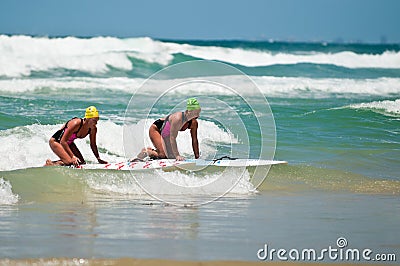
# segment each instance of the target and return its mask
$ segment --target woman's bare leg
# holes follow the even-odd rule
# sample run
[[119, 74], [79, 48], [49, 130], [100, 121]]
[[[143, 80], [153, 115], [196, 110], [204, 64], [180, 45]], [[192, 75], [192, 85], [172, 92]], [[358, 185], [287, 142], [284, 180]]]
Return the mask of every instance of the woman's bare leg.
[[150, 126], [149, 132], [149, 136], [156, 150], [157, 151], [152, 150], [149, 152], [153, 154], [153, 156], [156, 155], [155, 157], [162, 158], [166, 158], [166, 157], [163, 145], [163, 141], [160, 133], [157, 129], [157, 128], [154, 124]]
[[55, 154], [60, 158], [60, 161], [55, 161], [53, 162], [48, 160], [46, 161], [46, 165], [51, 162], [52, 164], [49, 165], [69, 165], [70, 159], [70, 157], [64, 149], [60, 143], [56, 142], [54, 138], [49, 139], [49, 143], [50, 147]]

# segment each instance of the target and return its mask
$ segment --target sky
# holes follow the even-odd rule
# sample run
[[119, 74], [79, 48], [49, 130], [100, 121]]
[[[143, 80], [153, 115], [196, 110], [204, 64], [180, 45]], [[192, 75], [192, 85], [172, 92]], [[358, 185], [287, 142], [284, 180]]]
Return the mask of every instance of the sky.
[[100, 36], [133, 37], [146, 36], [158, 39], [172, 39], [219, 40], [223, 39], [301, 41], [335, 41], [377, 43], [383, 42], [400, 43], [400, 1], [396, 0], [208, 0], [193, 1], [189, 0], [75, 0], [62, 1], [51, 0], [0, 0], [0, 34], [17, 34], [47, 36], [77, 36], [81, 37]]

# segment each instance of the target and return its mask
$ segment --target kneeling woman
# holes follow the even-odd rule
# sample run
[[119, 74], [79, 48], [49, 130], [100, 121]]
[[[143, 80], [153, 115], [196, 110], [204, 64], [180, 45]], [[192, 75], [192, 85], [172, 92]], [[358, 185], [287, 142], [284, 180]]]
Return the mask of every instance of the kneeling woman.
[[86, 110], [84, 119], [75, 117], [65, 123], [63, 127], [59, 130], [50, 138], [49, 143], [52, 150], [61, 160], [55, 161], [47, 160], [46, 165], [77, 165], [86, 163], [81, 153], [73, 141], [78, 138], [84, 138], [90, 134], [90, 145], [93, 152], [99, 163], [103, 164], [108, 163], [100, 158], [97, 147], [96, 142], [97, 127], [96, 126], [99, 119], [99, 114], [95, 106], [89, 106]]
[[176, 139], [179, 131], [184, 131], [190, 128], [190, 132], [192, 141], [192, 148], [196, 159], [199, 158], [199, 148], [197, 135], [198, 125], [197, 119], [200, 115], [201, 109], [197, 99], [193, 98], [187, 99], [187, 107], [186, 111], [173, 113], [162, 119], [156, 120], [151, 126], [149, 130], [149, 136], [155, 148], [155, 149], [149, 148], [144, 148], [134, 160], [142, 160], [149, 155], [150, 158], [161, 159], [166, 158], [175, 159], [180, 161], [185, 159], [179, 153]]

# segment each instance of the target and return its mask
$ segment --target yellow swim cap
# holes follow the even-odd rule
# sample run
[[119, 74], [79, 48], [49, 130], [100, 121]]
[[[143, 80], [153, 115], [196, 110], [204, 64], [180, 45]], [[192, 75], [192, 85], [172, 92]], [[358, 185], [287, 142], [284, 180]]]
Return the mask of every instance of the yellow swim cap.
[[89, 119], [90, 118], [95, 118], [99, 117], [99, 115], [98, 111], [95, 106], [91, 106], [87, 108], [85, 114], [85, 118]]

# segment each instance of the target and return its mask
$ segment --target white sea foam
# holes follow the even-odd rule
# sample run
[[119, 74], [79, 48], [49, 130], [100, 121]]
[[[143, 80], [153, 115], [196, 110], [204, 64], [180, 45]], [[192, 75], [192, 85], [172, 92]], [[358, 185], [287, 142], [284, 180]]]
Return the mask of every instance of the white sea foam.
[[400, 79], [396, 78], [361, 79], [338, 79], [334, 78], [326, 79], [298, 78], [257, 77], [252, 77], [252, 78], [263, 93], [267, 96], [276, 97], [299, 98], [320, 98], [329, 97], [333, 94], [339, 94], [343, 96], [360, 95], [388, 95], [400, 93]]
[[[255, 190], [254, 186], [250, 183], [250, 175], [248, 171], [241, 168], [228, 168], [221, 172], [210, 173], [201, 175], [194, 173], [186, 174], [188, 173], [174, 172], [164, 172], [158, 171], [154, 174], [160, 175], [171, 184], [177, 185], [175, 186], [163, 186], [171, 188], [169, 192], [175, 194], [203, 194], [207, 195], [211, 194], [216, 195], [220, 194], [221, 195], [227, 192], [237, 194], [246, 194]], [[150, 187], [149, 190], [158, 194], [166, 193], [159, 186]]]
[[318, 52], [300, 54], [300, 53], [293, 54], [283, 53], [273, 53], [264, 51], [250, 50], [246, 50], [238, 48], [206, 47], [184, 44], [164, 43], [169, 49], [169, 53], [181, 53], [195, 57], [208, 60], [214, 60], [251, 67], [264, 66], [268, 66], [280, 64], [295, 64], [302, 63], [325, 64], [330, 64], [350, 68], [400, 68], [400, 53], [387, 51], [382, 54], [357, 54], [353, 52], [347, 51], [335, 53], [316, 53]]
[[172, 62], [174, 54], [180, 53], [203, 59], [214, 60], [251, 67], [260, 66], [267, 66], [279, 64], [295, 64], [302, 63], [331, 64], [351, 68], [400, 68], [400, 53], [387, 51], [381, 54], [358, 54], [348, 51], [333, 53], [298, 53], [294, 54], [284, 53], [272, 53], [267, 51], [247, 50], [239, 48], [207, 47], [156, 41], [149, 38], [137, 38], [121, 39], [109, 37], [98, 37], [86, 39], [72, 37], [60, 38], [55, 38], [20, 36], [8, 36], [0, 35], [0, 76], [14, 77], [29, 76], [32, 71], [46, 71], [59, 68], [96, 73], [105, 73], [110, 67], [123, 70], [132, 70], [134, 66], [128, 57], [140, 59], [150, 63], [156, 63], [164, 66]]
[[351, 108], [358, 109], [367, 109], [374, 110], [380, 112], [382, 112], [389, 115], [396, 115], [396, 116], [400, 115], [400, 99], [395, 99], [397, 100], [391, 101], [392, 100], [377, 101], [366, 103], [355, 104], [350, 106]]
[[103, 38], [81, 39], [71, 37], [51, 39], [45, 38], [36, 38], [25, 36], [0, 36], [0, 53], [2, 55], [0, 59], [0, 75], [15, 77], [14, 76], [28, 75], [33, 71], [42, 71], [56, 68], [60, 68], [84, 71], [95, 73], [101, 73], [106, 71], [109, 66], [128, 70], [132, 68], [131, 64], [126, 55], [120, 51], [128, 48], [123, 41], [115, 38]]
[[45, 89], [49, 91], [56, 91], [62, 89], [69, 89], [82, 91], [89, 90], [98, 89], [123, 91], [125, 92], [132, 93], [140, 87], [144, 80], [145, 79], [132, 79], [123, 77], [103, 78], [75, 77], [68, 77], [66, 78], [48, 78], [26, 79], [19, 79], [17, 78], [0, 80], [0, 92], [15, 93], [17, 94], [25, 92], [32, 92]]
[[9, 181], [7, 181], [2, 178], [0, 178], [0, 204], [7, 205], [13, 204], [18, 202], [19, 196], [13, 193], [12, 191], [12, 187]]
[[[167, 172], [160, 170], [139, 172], [127, 173], [109, 173], [95, 172], [85, 175], [85, 180], [90, 188], [107, 193], [115, 193], [129, 195], [145, 196], [148, 192], [153, 196], [163, 199], [165, 195], [176, 195], [181, 196], [183, 195], [192, 197], [202, 195], [211, 196], [209, 195], [220, 196], [226, 193], [233, 194], [245, 194], [254, 193], [255, 189], [250, 180], [250, 175], [247, 170], [236, 168], [229, 168], [224, 171], [217, 171], [213, 173], [190, 173], [177, 171]], [[138, 185], [137, 181], [141, 182]]]
[[[317, 79], [301, 77], [265, 77], [251, 77], [261, 92], [268, 97], [306, 98], [319, 97], [328, 97], [334, 94], [353, 95], [388, 95], [400, 93], [400, 78], [355, 79], [338, 79], [334, 78], [322, 79]], [[32, 92], [44, 89], [57, 91], [63, 89], [71, 89], [71, 91], [63, 91], [64, 94], [73, 94], [77, 92], [81, 93], [86, 90], [101, 89], [115, 91], [117, 96], [119, 91], [130, 94], [135, 92], [140, 93], [163, 93], [167, 86], [163, 83], [171, 84], [171, 80], [162, 80], [152, 81], [151, 92], [146, 92], [140, 89], [145, 79], [119, 78], [59, 78], [37, 79], [22, 79], [0, 80], [0, 92], [19, 94], [25, 92]], [[184, 90], [177, 90], [173, 93], [188, 95], [200, 93], [204, 95], [228, 95], [233, 92], [225, 88], [205, 83], [201, 85], [194, 83], [186, 85]], [[229, 80], [228, 84], [236, 83], [235, 91], [243, 95], [250, 95], [255, 91], [250, 91], [242, 88], [248, 88], [248, 79], [241, 76], [223, 76], [219, 77], [212, 77], [212, 81], [217, 81], [224, 85], [226, 80]], [[178, 84], [185, 80], [175, 79], [173, 83]], [[204, 77], [203, 80], [208, 80], [208, 77]]]
[[[2, 149], [3, 155], [0, 161], [0, 171], [42, 166], [47, 158], [54, 160], [58, 159], [51, 150], [48, 144], [49, 138], [63, 125], [45, 125], [33, 124], [0, 131], [0, 140], [2, 144]], [[101, 158], [110, 162], [116, 162], [125, 160], [125, 152], [123, 140], [123, 126], [110, 121], [98, 121], [97, 144], [101, 152], [100, 153]], [[227, 141], [238, 142], [235, 138], [211, 122], [199, 120], [200, 129], [198, 133], [199, 144], [204, 157], [211, 156], [216, 152], [215, 143], [226, 143]], [[130, 125], [130, 131], [134, 136], [131, 142], [134, 146], [131, 154], [127, 154], [128, 157], [134, 157], [146, 144], [151, 145], [150, 139], [147, 134], [147, 128], [152, 121], [143, 121]], [[191, 142], [189, 132], [181, 132], [178, 136], [177, 140], [179, 149], [184, 156], [191, 157], [194, 155], [190, 145], [183, 145]], [[76, 144], [87, 161], [97, 163], [89, 144], [89, 138], [75, 140]], [[213, 142], [208, 141], [213, 138]]]

